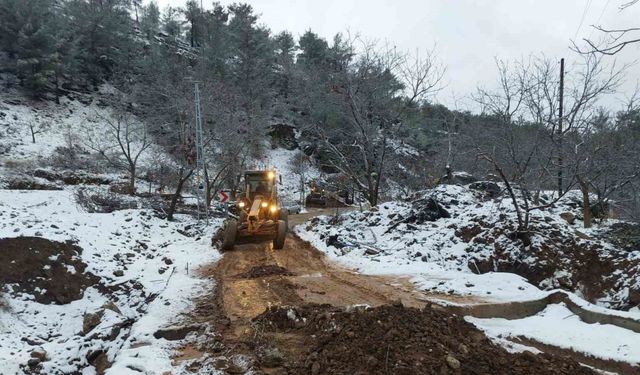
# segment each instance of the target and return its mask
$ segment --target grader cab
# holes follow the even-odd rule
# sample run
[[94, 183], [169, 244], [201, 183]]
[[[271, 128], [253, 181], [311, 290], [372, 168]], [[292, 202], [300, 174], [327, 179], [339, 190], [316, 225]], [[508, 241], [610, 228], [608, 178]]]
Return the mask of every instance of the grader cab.
[[275, 170], [256, 170], [244, 172], [243, 190], [236, 200], [235, 206], [230, 208], [229, 217], [225, 224], [222, 246], [223, 250], [231, 250], [239, 240], [247, 240], [268, 239], [272, 240], [274, 249], [282, 249], [284, 245], [288, 222], [286, 210], [282, 208], [277, 192], [277, 176]]

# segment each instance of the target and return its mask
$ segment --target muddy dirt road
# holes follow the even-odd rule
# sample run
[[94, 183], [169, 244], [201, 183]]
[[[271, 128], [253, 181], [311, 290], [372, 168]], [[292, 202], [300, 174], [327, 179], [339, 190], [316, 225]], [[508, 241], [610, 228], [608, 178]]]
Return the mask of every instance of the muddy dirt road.
[[375, 276], [364, 276], [342, 268], [327, 261], [321, 252], [293, 235], [289, 235], [282, 250], [274, 250], [269, 243], [239, 245], [235, 250], [226, 253], [220, 261], [205, 272], [212, 275], [221, 285], [221, 300], [226, 314], [232, 321], [240, 319], [250, 319], [265, 311], [269, 306], [290, 305], [300, 305], [304, 303], [330, 304], [336, 306], [348, 306], [356, 304], [364, 304], [375, 306], [400, 301], [406, 306], [421, 307], [425, 301], [418, 292], [414, 291], [407, 279]]
[[[523, 356], [509, 353], [492, 344], [476, 329], [462, 320], [461, 315], [475, 315], [473, 310], [448, 311], [442, 307], [430, 304], [429, 300], [456, 299], [459, 303], [482, 308], [477, 314], [494, 316], [498, 312], [508, 315], [531, 315], [545, 305], [492, 305], [464, 297], [427, 295], [414, 289], [408, 278], [399, 277], [362, 275], [342, 267], [330, 261], [319, 251], [293, 234], [288, 234], [283, 250], [274, 250], [270, 242], [243, 244], [228, 252], [216, 263], [200, 269], [202, 277], [214, 280], [211, 294], [201, 298], [188, 320], [189, 325], [213, 327], [208, 334], [184, 346], [175, 358], [176, 362], [190, 363], [188, 369], [197, 373], [219, 370], [229, 374], [251, 374], [344, 373], [335, 371], [335, 360], [322, 357], [321, 353], [337, 354], [325, 349], [318, 350], [319, 338], [326, 334], [326, 322], [319, 325], [325, 328], [318, 331], [310, 331], [311, 327], [291, 327], [279, 320], [283, 314], [294, 321], [321, 320], [326, 316], [341, 316], [342, 321], [331, 322], [331, 326], [339, 326], [352, 319], [327, 310], [362, 305], [375, 306], [401, 306], [400, 316], [408, 308], [418, 308], [407, 313], [407, 319], [423, 320], [420, 334], [441, 339], [435, 345], [443, 349], [451, 343], [456, 344], [434, 360], [432, 349], [422, 354], [421, 366], [428, 368], [439, 366], [438, 373], [468, 373], [448, 362], [450, 354], [469, 361], [482, 361], [486, 358], [499, 358], [499, 363], [484, 363], [485, 369], [501, 368], [501, 363], [514, 363], [521, 367], [511, 369], [509, 373], [528, 373], [549, 367], [555, 370], [545, 373], [588, 373], [575, 361], [586, 362], [597, 367], [620, 370], [617, 366], [607, 366], [601, 362], [586, 361], [584, 357], [569, 351], [558, 357]], [[354, 344], [353, 349], [342, 361], [346, 363], [357, 361], [368, 348], [387, 344], [390, 339], [385, 335], [375, 338], [381, 342], [368, 342], [366, 328], [360, 333], [364, 337]], [[358, 321], [361, 327], [381, 322], [378, 317], [372, 322], [367, 321], [371, 316], [384, 316], [389, 312], [377, 310], [370, 316], [361, 315]], [[435, 322], [451, 318], [453, 313], [457, 313], [452, 324], [455, 333], [441, 334], [442, 323]], [[407, 333], [410, 326], [392, 328], [401, 335], [408, 335], [401, 342], [411, 341], [416, 333]], [[319, 212], [293, 216], [291, 225], [299, 224]], [[359, 369], [370, 365], [370, 357], [366, 362], [351, 369]], [[412, 371], [409, 365], [408, 370], [388, 373], [425, 373]], [[426, 349], [420, 342], [416, 342], [418, 352]], [[406, 353], [396, 352], [394, 358], [403, 358]], [[314, 369], [312, 362], [323, 363]], [[308, 314], [306, 319], [296, 309]], [[380, 355], [388, 360], [389, 352]], [[327, 340], [333, 340], [343, 336], [338, 335]], [[629, 373], [625, 367], [621, 373]], [[370, 370], [363, 373], [379, 373]], [[332, 306], [316, 307], [323, 304]], [[463, 353], [457, 348], [465, 348]], [[326, 345], [324, 337], [321, 344]]]

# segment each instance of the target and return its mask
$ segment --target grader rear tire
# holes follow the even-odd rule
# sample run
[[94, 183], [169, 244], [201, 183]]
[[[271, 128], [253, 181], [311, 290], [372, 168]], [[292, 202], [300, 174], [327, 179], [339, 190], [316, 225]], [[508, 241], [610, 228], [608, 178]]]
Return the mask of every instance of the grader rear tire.
[[283, 220], [278, 220], [276, 237], [274, 238], [273, 243], [273, 248], [277, 250], [281, 249], [284, 247], [286, 234], [287, 232], [287, 225], [285, 221]]
[[233, 249], [235, 243], [237, 232], [237, 221], [234, 219], [229, 219], [225, 225], [223, 238], [222, 249], [224, 251]]

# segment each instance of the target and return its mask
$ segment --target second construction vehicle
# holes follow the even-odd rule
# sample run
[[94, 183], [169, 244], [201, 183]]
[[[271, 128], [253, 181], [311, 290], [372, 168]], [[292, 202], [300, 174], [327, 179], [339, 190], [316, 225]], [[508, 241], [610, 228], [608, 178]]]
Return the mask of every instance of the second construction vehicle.
[[253, 170], [244, 172], [243, 191], [236, 199], [235, 205], [229, 209], [229, 217], [226, 221], [223, 236], [222, 250], [231, 250], [237, 241], [242, 240], [272, 239], [274, 249], [282, 249], [284, 246], [288, 223], [287, 212], [282, 207], [277, 192], [277, 176], [275, 170]]

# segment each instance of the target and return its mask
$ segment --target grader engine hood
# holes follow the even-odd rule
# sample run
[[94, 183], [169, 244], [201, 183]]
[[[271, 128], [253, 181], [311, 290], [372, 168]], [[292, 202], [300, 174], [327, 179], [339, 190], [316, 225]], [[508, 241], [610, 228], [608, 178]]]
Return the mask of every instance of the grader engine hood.
[[258, 198], [253, 201], [253, 202], [248, 213], [248, 228], [250, 232], [254, 232], [258, 230], [260, 226], [260, 214], [262, 199]]
[[254, 221], [258, 220], [259, 215], [262, 202], [262, 201], [263, 200], [258, 198], [253, 201], [253, 203], [250, 208], [248, 215], [250, 221]]

